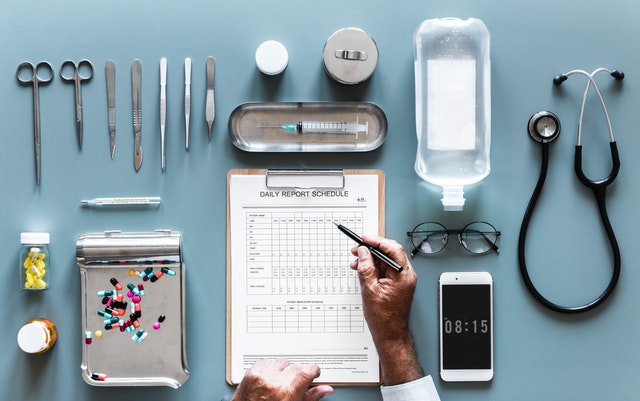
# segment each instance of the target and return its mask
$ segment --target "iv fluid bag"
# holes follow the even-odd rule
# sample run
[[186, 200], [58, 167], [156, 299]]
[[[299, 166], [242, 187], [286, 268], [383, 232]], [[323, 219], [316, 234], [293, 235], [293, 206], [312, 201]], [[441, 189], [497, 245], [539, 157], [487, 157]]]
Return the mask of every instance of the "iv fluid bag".
[[443, 187], [443, 205], [445, 210], [462, 210], [464, 203], [464, 186], [479, 182], [490, 173], [490, 118], [491, 114], [490, 93], [490, 38], [488, 30], [481, 20], [472, 18], [465, 20], [455, 18], [425, 19], [414, 34], [414, 57], [416, 96], [416, 122], [418, 145], [415, 166], [416, 173], [425, 181]]

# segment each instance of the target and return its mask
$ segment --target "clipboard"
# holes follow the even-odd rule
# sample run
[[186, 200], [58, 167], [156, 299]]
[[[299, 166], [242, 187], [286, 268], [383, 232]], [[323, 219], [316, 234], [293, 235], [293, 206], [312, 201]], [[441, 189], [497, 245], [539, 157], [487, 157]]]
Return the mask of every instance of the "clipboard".
[[[323, 362], [329, 361], [327, 366], [332, 366], [333, 360], [339, 356], [325, 354], [319, 355], [315, 352], [304, 358], [295, 353], [269, 352], [269, 339], [276, 336], [292, 336], [292, 343], [301, 338], [298, 332], [275, 334], [276, 330], [309, 330], [308, 334], [301, 334], [306, 338], [313, 339], [315, 330], [334, 330], [332, 323], [333, 313], [346, 315], [347, 304], [333, 305], [335, 298], [343, 299], [342, 295], [319, 293], [324, 290], [335, 291], [335, 285], [332, 290], [325, 284], [329, 279], [325, 273], [318, 281], [325, 280], [323, 286], [319, 285], [315, 289], [312, 284], [306, 290], [309, 294], [304, 293], [305, 289], [304, 284], [299, 289], [297, 284], [293, 285], [294, 289], [286, 287], [285, 291], [292, 293], [298, 292], [291, 301], [288, 297], [280, 306], [276, 302], [271, 306], [271, 294], [253, 296], [265, 301], [265, 305], [245, 307], [244, 291], [275, 292], [274, 298], [280, 299], [282, 288], [271, 288], [267, 285], [254, 287], [248, 283], [255, 269], [256, 274], [261, 275], [267, 270], [274, 270], [274, 262], [267, 262], [253, 270], [249, 267], [254, 249], [247, 244], [254, 246], [249, 237], [243, 238], [243, 227], [234, 226], [238, 221], [242, 224], [244, 220], [238, 218], [241, 209], [240, 203], [249, 211], [241, 213], [267, 218], [272, 208], [266, 214], [260, 209], [262, 201], [256, 199], [248, 200], [244, 194], [239, 198], [240, 191], [236, 187], [236, 180], [250, 180], [250, 190], [262, 192], [265, 202], [271, 202], [278, 214], [288, 207], [277, 202], [281, 201], [300, 208], [303, 216], [299, 222], [303, 228], [305, 224], [314, 224], [313, 216], [316, 204], [314, 198], [332, 195], [341, 196], [353, 201], [357, 210], [360, 201], [369, 208], [366, 213], [370, 221], [365, 225], [377, 227], [377, 234], [384, 237], [385, 187], [385, 176], [381, 170], [302, 170], [232, 169], [227, 173], [227, 270], [226, 325], [226, 379], [229, 384], [238, 384], [242, 377], [239, 371], [238, 355], [248, 342], [263, 342], [266, 349], [265, 355], [272, 357], [285, 357], [293, 363], [319, 363], [322, 372], [330, 368], [323, 367]], [[352, 374], [348, 369], [340, 373], [339, 379], [332, 379], [328, 372], [328, 380], [323, 379], [323, 373], [316, 384], [347, 385], [377, 385], [381, 383], [380, 369], [374, 343], [368, 341], [370, 336], [367, 325], [361, 312], [361, 300], [356, 274], [354, 279], [350, 278], [340, 278], [340, 291], [344, 290], [350, 295], [344, 295], [345, 299], [350, 299], [351, 319], [349, 323], [344, 323], [344, 317], [339, 317], [338, 330], [351, 330], [351, 332], [339, 334], [341, 339], [354, 337], [356, 344], [360, 336], [367, 339], [362, 348], [366, 348], [368, 362], [376, 367], [366, 374], [361, 372]], [[335, 235], [347, 245], [339, 254], [348, 259], [331, 268], [334, 275], [355, 274], [348, 267], [349, 261], [353, 258], [348, 249], [355, 244], [331, 225], [333, 231], [325, 230], [326, 235]], [[371, 199], [351, 193], [346, 198], [345, 193], [360, 185], [368, 185], [373, 182], [377, 188], [368, 189], [368, 195]], [[324, 316], [327, 320], [324, 327], [320, 327], [318, 321], [313, 318], [311, 323], [303, 322], [302, 318], [306, 312], [316, 316]], [[296, 308], [300, 308], [297, 312], [300, 318], [299, 327], [290, 327], [289, 313]], [[365, 351], [360, 350], [339, 363], [349, 364], [360, 358], [365, 358]], [[260, 358], [252, 354], [243, 358], [244, 372], [256, 360]], [[280, 268], [280, 273], [273, 273], [277, 278], [271, 277], [263, 280], [283, 282], [284, 268]], [[278, 327], [278, 313], [287, 313], [286, 327]], [[307, 274], [303, 266], [299, 274], [303, 276], [303, 283]], [[314, 277], [313, 267], [309, 267], [308, 275]], [[242, 241], [247, 241], [246, 251], [237, 248], [246, 244]], [[254, 323], [251, 319], [253, 313], [259, 315]], [[312, 246], [317, 240], [312, 237], [308, 242]], [[309, 220], [303, 220], [307, 210], [310, 215]], [[276, 196], [283, 197], [287, 193], [286, 198], [279, 198], [276, 202], [272, 198]], [[242, 330], [257, 332], [237, 334]], [[238, 345], [238, 335], [244, 339]], [[245, 341], [243, 336], [250, 336], [251, 340]], [[329, 336], [338, 334], [332, 332], [322, 336]], [[360, 380], [360, 374], [367, 379]], [[343, 213], [341, 208], [335, 213]], [[247, 317], [238, 318], [242, 314]], [[289, 266], [289, 276], [292, 271]], [[285, 224], [280, 220], [280, 225]], [[314, 255], [312, 250], [309, 255]], [[293, 280], [289, 277], [287, 281]], [[370, 362], [375, 359], [375, 363]]]

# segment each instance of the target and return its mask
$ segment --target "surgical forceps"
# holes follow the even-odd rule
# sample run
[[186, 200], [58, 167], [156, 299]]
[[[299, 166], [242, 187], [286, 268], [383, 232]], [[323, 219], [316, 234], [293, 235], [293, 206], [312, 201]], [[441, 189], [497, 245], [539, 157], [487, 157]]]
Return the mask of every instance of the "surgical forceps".
[[[70, 60], [67, 60], [62, 63], [60, 71], [60, 75], [63, 80], [70, 83], [74, 83], [75, 87], [75, 106], [76, 132], [79, 149], [82, 149], [83, 125], [83, 112], [81, 88], [83, 82], [91, 80], [93, 73], [93, 67], [89, 60], [82, 60], [76, 64], [76, 63]], [[68, 74], [72, 71], [72, 74]]]
[[39, 93], [39, 85], [46, 86], [53, 78], [53, 69], [50, 63], [42, 61], [34, 65], [29, 62], [23, 62], [17, 67], [16, 76], [19, 84], [25, 86], [32, 85], [33, 89], [33, 117], [34, 139], [35, 165], [36, 184], [40, 185], [41, 167], [41, 143], [40, 120]]

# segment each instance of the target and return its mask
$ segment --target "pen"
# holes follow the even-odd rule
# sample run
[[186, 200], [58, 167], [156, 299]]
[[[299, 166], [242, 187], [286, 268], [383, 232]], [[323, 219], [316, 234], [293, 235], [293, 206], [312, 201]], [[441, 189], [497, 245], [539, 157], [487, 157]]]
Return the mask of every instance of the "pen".
[[364, 242], [362, 238], [352, 231], [346, 227], [341, 224], [334, 223], [341, 232], [342, 232], [361, 246], [365, 246], [369, 249], [371, 253], [383, 261], [396, 271], [401, 272], [404, 268], [395, 261], [383, 253], [378, 249]]

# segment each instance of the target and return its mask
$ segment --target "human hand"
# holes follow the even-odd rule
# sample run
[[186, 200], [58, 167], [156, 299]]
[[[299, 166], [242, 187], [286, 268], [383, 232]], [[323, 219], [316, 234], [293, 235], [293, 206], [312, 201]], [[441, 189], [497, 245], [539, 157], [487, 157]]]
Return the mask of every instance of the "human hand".
[[402, 246], [395, 241], [378, 236], [362, 235], [364, 242], [377, 248], [404, 267], [399, 273], [377, 258], [373, 256], [366, 246], [353, 247], [352, 252], [358, 259], [351, 263], [351, 268], [358, 271], [363, 302], [363, 311], [380, 359], [382, 377], [384, 385], [392, 385], [409, 382], [424, 376], [418, 360], [409, 326], [409, 317], [413, 296], [417, 281], [417, 276]]
[[352, 253], [358, 258], [350, 264], [352, 269], [357, 270], [360, 281], [364, 313], [374, 340], [383, 340], [389, 338], [394, 338], [407, 332], [411, 304], [417, 281], [417, 276], [402, 246], [396, 241], [377, 236], [364, 234], [362, 238], [368, 244], [377, 248], [404, 267], [402, 272], [397, 272], [379, 259], [372, 256], [369, 250], [362, 246], [352, 248]]
[[313, 380], [320, 376], [320, 368], [314, 364], [307, 365], [291, 364], [285, 359], [270, 360], [264, 359], [256, 362], [247, 372], [235, 392], [231, 401], [316, 401], [333, 392], [333, 387], [324, 385], [309, 388]]

